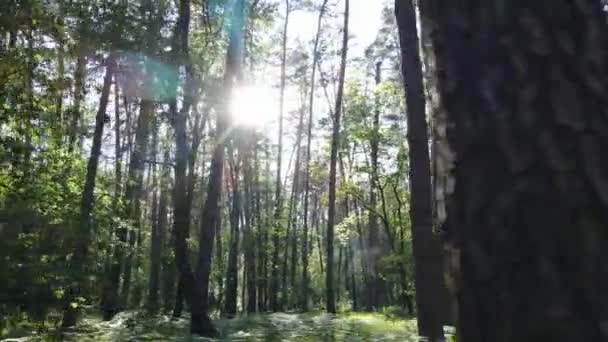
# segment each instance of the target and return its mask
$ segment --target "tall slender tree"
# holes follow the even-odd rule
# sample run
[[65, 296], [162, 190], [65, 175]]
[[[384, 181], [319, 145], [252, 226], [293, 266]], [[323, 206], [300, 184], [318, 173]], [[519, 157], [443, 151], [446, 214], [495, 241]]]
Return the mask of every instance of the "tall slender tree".
[[282, 216], [282, 209], [283, 205], [281, 183], [282, 185], [282, 152], [283, 146], [282, 142], [283, 136], [283, 119], [286, 79], [286, 60], [289, 18], [291, 10], [290, 5], [290, 0], [285, 0], [285, 15], [282, 39], [281, 62], [280, 88], [279, 109], [279, 118], [277, 165], [275, 185], [275, 206], [273, 236], [273, 248], [271, 276], [270, 305], [273, 311], [279, 311], [279, 302], [278, 298], [280, 290], [279, 287], [279, 278], [280, 272], [279, 267], [280, 231], [280, 224]]
[[402, 54], [402, 71], [406, 92], [408, 135], [410, 170], [409, 176], [410, 184], [410, 214], [412, 225], [412, 229], [415, 269], [417, 319], [419, 334], [428, 338], [432, 341], [439, 341], [443, 339], [441, 296], [442, 292], [442, 271], [441, 246], [438, 237], [433, 233], [431, 199], [430, 161], [428, 142], [428, 130], [426, 120], [426, 110], [418, 35], [415, 9], [411, 0], [395, 2], [395, 10], [399, 31]]
[[116, 66], [116, 55], [111, 53], [105, 62], [106, 68], [106, 73], [104, 77], [101, 95], [95, 121], [95, 127], [91, 151], [87, 166], [87, 170], [84, 187], [80, 204], [80, 212], [78, 240], [72, 260], [73, 268], [77, 284], [71, 287], [65, 301], [65, 309], [62, 322], [62, 327], [70, 327], [75, 325], [77, 320], [76, 299], [81, 294], [81, 288], [85, 282], [85, 278], [81, 276], [86, 273], [86, 267], [89, 248], [91, 240], [91, 213], [93, 209], [94, 201], [94, 192], [99, 161], [102, 145], [102, 139], [105, 123], [106, 110], [108, 105], [113, 74]]
[[205, 336], [213, 336], [217, 334], [202, 302], [202, 295], [189, 260], [187, 239], [189, 227], [190, 206], [188, 202], [186, 171], [189, 153], [186, 134], [186, 123], [194, 95], [194, 87], [193, 70], [188, 57], [188, 33], [190, 22], [190, 0], [180, 0], [173, 45], [178, 63], [184, 63], [186, 71], [186, 82], [184, 86], [184, 97], [181, 110], [177, 110], [177, 103], [173, 99], [171, 106], [173, 116], [176, 145], [175, 167], [174, 206], [174, 248], [177, 268], [179, 272], [185, 299], [189, 306], [191, 313], [190, 331], [194, 334]]
[[240, 226], [242, 206], [242, 202], [240, 188], [240, 173], [242, 157], [240, 153], [235, 159], [233, 147], [229, 147], [230, 166], [230, 187], [232, 190], [231, 200], [232, 204], [230, 210], [230, 232], [229, 247], [228, 262], [226, 270], [226, 286], [225, 305], [222, 313], [224, 317], [232, 318], [236, 316], [237, 310], [238, 284], [238, 261], [239, 253], [238, 249], [240, 236]]
[[228, 48], [226, 55], [226, 65], [222, 90], [224, 96], [220, 99], [215, 136], [215, 144], [211, 162], [206, 201], [202, 212], [199, 251], [199, 259], [197, 269], [198, 288], [202, 289], [202, 302], [200, 302], [204, 315], [207, 316], [208, 308], [209, 275], [210, 269], [214, 234], [217, 228], [220, 212], [219, 202], [221, 195], [224, 163], [226, 130], [228, 125], [229, 105], [235, 83], [241, 72], [244, 18], [246, 0], [235, 0], [232, 12], [232, 19], [230, 25]]
[[348, 47], [348, 33], [350, 0], [345, 0], [343, 32], [341, 58], [335, 106], [333, 120], [333, 126], [331, 144], [329, 183], [329, 197], [327, 227], [327, 232], [326, 284], [326, 308], [328, 313], [336, 313], [334, 271], [334, 262], [333, 258], [334, 248], [334, 229], [336, 213], [336, 178], [338, 150], [340, 139], [340, 122], [342, 113], [344, 85]]
[[322, 23], [326, 10], [328, 0], [323, 0], [318, 14], [317, 25], [313, 48], [313, 55], [311, 76], [308, 108], [307, 137], [305, 160], [305, 170], [304, 174], [305, 178], [304, 188], [303, 211], [303, 226], [302, 269], [301, 309], [308, 312], [309, 296], [308, 298], [309, 282], [309, 276], [308, 263], [309, 250], [308, 241], [309, 217], [310, 177], [310, 172], [313, 122], [314, 114], [315, 87], [317, 64], [318, 66], [320, 40], [322, 32]]

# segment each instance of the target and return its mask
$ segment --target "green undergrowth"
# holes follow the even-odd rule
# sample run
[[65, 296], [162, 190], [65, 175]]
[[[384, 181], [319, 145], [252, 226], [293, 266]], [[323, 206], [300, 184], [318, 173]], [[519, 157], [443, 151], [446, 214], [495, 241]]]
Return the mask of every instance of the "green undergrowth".
[[175, 320], [165, 316], [157, 316], [151, 317], [139, 312], [122, 312], [109, 322], [104, 322], [97, 316], [90, 315], [82, 319], [78, 326], [68, 331], [43, 334], [11, 339], [11, 341], [125, 341], [311, 341], [416, 341], [416, 319], [406, 319], [386, 316], [380, 313], [357, 313], [353, 312], [334, 315], [322, 313], [278, 313], [241, 316], [235, 319], [219, 319], [214, 322], [220, 334], [218, 339], [212, 339], [190, 336], [188, 332], [188, 320], [184, 318]]

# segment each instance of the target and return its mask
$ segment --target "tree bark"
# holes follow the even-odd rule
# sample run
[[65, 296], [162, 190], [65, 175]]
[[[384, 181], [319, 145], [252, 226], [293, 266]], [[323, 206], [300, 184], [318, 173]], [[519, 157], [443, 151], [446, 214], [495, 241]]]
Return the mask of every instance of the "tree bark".
[[408, 137], [410, 168], [410, 214], [412, 225], [412, 233], [415, 267], [416, 298], [419, 335], [427, 337], [432, 341], [438, 341], [443, 339], [441, 296], [442, 274], [441, 248], [438, 237], [433, 234], [432, 223], [430, 164], [428, 141], [428, 133], [425, 112], [426, 107], [423, 86], [422, 70], [419, 53], [419, 44], [416, 21], [416, 15], [412, 0], [395, 2], [395, 10], [399, 31], [402, 54], [402, 71], [406, 92]]
[[451, 175], [447, 187], [439, 190], [446, 195], [447, 217], [445, 234], [451, 249], [450, 270], [456, 280], [452, 287], [458, 299], [458, 339], [466, 341], [601, 341], [608, 339], [606, 320], [608, 274], [605, 267], [608, 243], [603, 227], [608, 223], [606, 189], [608, 170], [601, 154], [607, 148], [605, 105], [606, 107], [608, 37], [604, 34], [607, 25], [600, 1], [562, 1], [547, 2], [514, 1], [507, 6], [501, 1], [474, 2], [466, 0], [457, 6], [428, 0], [424, 3], [423, 14], [432, 20], [437, 27], [434, 42], [440, 79], [440, 87], [447, 123], [441, 130], [446, 132], [448, 143], [438, 146], [439, 157]]

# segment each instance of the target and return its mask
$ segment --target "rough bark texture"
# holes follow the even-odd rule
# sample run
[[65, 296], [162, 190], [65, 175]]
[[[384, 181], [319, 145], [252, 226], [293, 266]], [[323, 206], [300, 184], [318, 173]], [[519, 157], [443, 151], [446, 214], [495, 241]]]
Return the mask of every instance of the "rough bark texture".
[[[439, 98], [438, 80], [436, 76], [436, 68], [435, 55], [433, 49], [432, 37], [434, 36], [435, 27], [429, 19], [425, 15], [420, 15], [419, 31], [420, 33], [420, 44], [422, 52], [424, 71], [424, 82], [427, 106], [427, 115], [430, 127], [431, 139], [431, 169], [433, 221], [434, 230], [441, 235], [443, 229], [440, 217], [445, 217], [445, 199], [442, 192], [435, 190], [444, 188], [447, 183], [449, 176], [447, 171], [438, 158], [441, 154], [437, 147], [446, 142], [445, 130], [441, 130], [445, 125], [445, 113], [441, 105]], [[449, 277], [448, 273], [444, 272], [442, 299], [442, 303], [444, 315], [443, 324], [452, 326], [456, 326], [456, 312], [455, 297], [451, 295], [447, 285]], [[447, 266], [449, 249], [446, 249], [442, 240], [442, 256], [444, 271], [448, 268]], [[419, 3], [419, 11], [423, 10], [425, 3]]]
[[608, 123], [606, 119], [607, 59], [608, 48], [606, 20], [599, 1], [463, 1], [458, 4], [427, 0], [424, 11], [438, 27], [434, 38], [443, 104], [447, 113], [449, 146], [439, 146], [444, 152], [442, 162], [450, 165], [452, 177], [444, 190], [447, 195], [447, 237], [454, 250], [452, 271], [459, 275], [455, 286], [459, 308], [459, 341], [603, 341], [608, 339], [608, 270], [606, 263], [608, 240], [605, 230], [607, 223], [608, 166], [601, 154], [608, 148]]
[[433, 342], [443, 338], [441, 297], [442, 271], [441, 248], [438, 237], [433, 233], [431, 199], [430, 161], [428, 145], [428, 135], [425, 111], [426, 107], [423, 85], [422, 68], [419, 52], [419, 43], [417, 31], [415, 10], [411, 0], [396, 1], [395, 11], [399, 31], [402, 55], [402, 70], [406, 92], [408, 137], [410, 165], [410, 209], [415, 267], [416, 300], [419, 335], [427, 337]]
[[327, 246], [326, 271], [326, 309], [328, 313], [336, 313], [334, 271], [334, 262], [333, 258], [334, 250], [334, 230], [336, 211], [336, 182], [337, 158], [340, 136], [340, 126], [342, 110], [342, 105], [347, 54], [348, 50], [348, 35], [349, 13], [349, 0], [345, 0], [345, 6], [341, 60], [338, 83], [338, 87], [333, 119], [333, 128], [331, 144], [329, 184], [329, 197], [326, 239]]

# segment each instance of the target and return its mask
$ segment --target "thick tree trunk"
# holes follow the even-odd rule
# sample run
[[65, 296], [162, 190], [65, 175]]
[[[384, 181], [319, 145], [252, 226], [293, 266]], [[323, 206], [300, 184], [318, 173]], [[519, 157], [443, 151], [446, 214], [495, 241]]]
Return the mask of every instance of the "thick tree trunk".
[[340, 123], [341, 117], [345, 75], [348, 46], [349, 3], [349, 0], [345, 0], [345, 6], [341, 60], [338, 83], [338, 87], [334, 112], [333, 123], [333, 130], [331, 144], [329, 183], [329, 196], [328, 213], [326, 239], [327, 246], [326, 271], [326, 309], [328, 313], [336, 313], [335, 301], [334, 264], [333, 256], [334, 252], [334, 233], [336, 198], [336, 180], [337, 158], [340, 136]]
[[63, 327], [70, 327], [76, 325], [77, 315], [76, 309], [71, 305], [82, 292], [81, 289], [86, 281], [85, 279], [88, 251], [91, 240], [91, 213], [93, 209], [95, 184], [102, 144], [102, 139], [105, 122], [105, 118], [109, 97], [113, 74], [115, 69], [116, 58], [114, 54], [111, 54], [106, 61], [106, 72], [103, 83], [98, 110], [96, 116], [95, 127], [91, 152], [87, 166], [87, 171], [80, 206], [80, 224], [78, 238], [72, 262], [74, 268], [73, 270], [77, 277], [75, 286], [70, 288], [66, 297], [66, 304], [62, 324]]
[[304, 235], [302, 250], [302, 268], [301, 309], [305, 312], [309, 310], [308, 303], [309, 277], [308, 265], [309, 249], [308, 245], [309, 215], [310, 175], [311, 146], [313, 124], [314, 104], [316, 72], [319, 56], [318, 52], [322, 29], [322, 21], [325, 13], [328, 0], [324, 0], [320, 8], [317, 22], [317, 26], [313, 50], [313, 56], [308, 108], [309, 112], [307, 130], [307, 139], [305, 165], [305, 176], [303, 212], [303, 237]]
[[395, 10], [399, 31], [402, 54], [402, 71], [406, 91], [408, 138], [410, 166], [410, 209], [415, 267], [415, 281], [416, 287], [417, 319], [419, 334], [428, 338], [432, 341], [438, 341], [443, 338], [441, 297], [442, 291], [442, 271], [441, 248], [438, 237], [434, 235], [432, 221], [430, 166], [428, 143], [428, 134], [425, 111], [425, 99], [423, 88], [422, 68], [419, 53], [419, 44], [416, 21], [416, 14], [411, 0], [396, 1]]
[[432, 19], [437, 29], [434, 39], [443, 105], [446, 111], [448, 144], [439, 145], [440, 160], [450, 173], [448, 187], [438, 190], [447, 195], [446, 237], [451, 247], [451, 272], [457, 277], [453, 287], [458, 299], [459, 341], [604, 341], [608, 339], [606, 323], [608, 273], [605, 266], [608, 249], [605, 227], [608, 223], [606, 189], [608, 170], [602, 154], [608, 146], [605, 110], [606, 106], [608, 37], [604, 33], [608, 25], [600, 1], [560, 1], [547, 2], [512, 1], [507, 6], [501, 1], [465, 1], [458, 5], [425, 1], [422, 14]]

